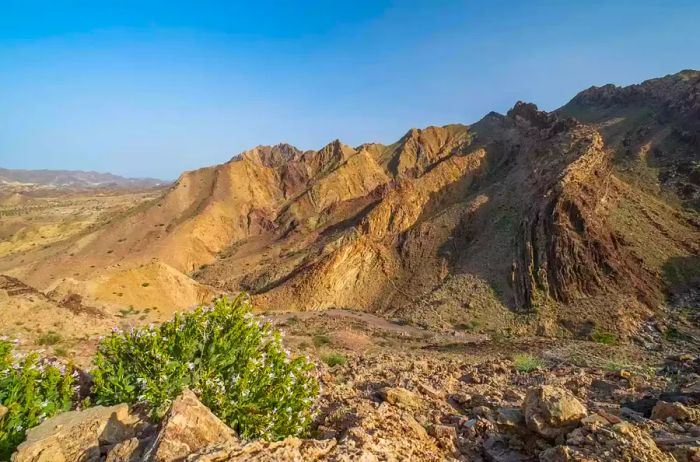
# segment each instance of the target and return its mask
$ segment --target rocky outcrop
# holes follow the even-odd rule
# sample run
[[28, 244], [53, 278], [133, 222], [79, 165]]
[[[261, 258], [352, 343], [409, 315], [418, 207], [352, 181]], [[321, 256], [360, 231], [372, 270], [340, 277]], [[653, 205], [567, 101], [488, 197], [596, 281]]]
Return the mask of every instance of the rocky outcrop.
[[29, 430], [25, 441], [17, 449], [12, 458], [12, 462], [65, 462], [76, 461], [95, 462], [100, 461], [104, 454], [112, 446], [134, 437], [136, 433], [135, 427], [140, 420], [129, 413], [128, 405], [122, 404], [110, 407], [97, 406], [83, 411], [73, 411], [60, 414], [45, 421], [38, 426]]
[[[611, 176], [608, 154], [598, 133], [582, 127], [577, 129], [557, 135], [557, 141], [550, 146], [557, 153], [546, 163], [530, 161], [542, 170], [532, 181], [532, 204], [521, 221], [516, 238], [516, 256], [513, 266], [513, 278], [516, 306], [527, 311], [536, 309], [550, 298], [556, 301], [566, 303], [585, 297], [614, 292], [632, 292], [636, 298], [653, 307], [660, 295], [656, 276], [645, 268], [625, 247], [609, 222], [604, 205], [615, 193], [615, 181]], [[525, 123], [542, 130], [548, 139], [556, 126], [556, 120], [547, 114], [530, 111]]]
[[208, 408], [201, 404], [195, 395], [190, 390], [185, 390], [172, 404], [170, 409], [164, 418], [152, 446], [147, 449], [145, 453], [146, 458], [155, 462], [171, 462], [183, 460], [186, 456], [210, 445], [237, 439], [235, 432], [216, 417]]

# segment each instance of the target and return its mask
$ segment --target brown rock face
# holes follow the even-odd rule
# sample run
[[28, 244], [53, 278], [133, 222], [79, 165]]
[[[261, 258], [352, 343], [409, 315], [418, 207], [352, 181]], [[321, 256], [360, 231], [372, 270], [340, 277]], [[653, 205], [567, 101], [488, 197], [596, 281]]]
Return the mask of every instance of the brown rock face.
[[523, 405], [523, 411], [526, 425], [531, 430], [549, 439], [555, 439], [571, 431], [586, 415], [587, 411], [584, 405], [566, 389], [546, 385], [528, 390]]
[[[608, 156], [599, 133], [578, 126], [575, 131], [560, 139], [555, 146], [562, 156], [547, 163], [534, 180], [532, 204], [522, 221], [516, 239], [516, 257], [513, 265], [516, 306], [530, 311], [549, 298], [566, 304], [580, 298], [619, 291], [634, 292], [637, 298], [650, 305], [654, 304], [659, 296], [655, 275], [649, 271], [626, 249], [603, 211], [605, 204], [617, 192]], [[556, 126], [543, 115], [535, 120], [548, 139]]]
[[237, 437], [234, 431], [218, 419], [208, 408], [201, 404], [194, 394], [186, 389], [173, 403], [168, 413], [163, 420], [158, 434], [153, 444], [146, 452], [146, 457], [156, 462], [173, 462], [183, 460], [188, 455], [212, 444], [221, 443], [231, 440], [237, 441]]

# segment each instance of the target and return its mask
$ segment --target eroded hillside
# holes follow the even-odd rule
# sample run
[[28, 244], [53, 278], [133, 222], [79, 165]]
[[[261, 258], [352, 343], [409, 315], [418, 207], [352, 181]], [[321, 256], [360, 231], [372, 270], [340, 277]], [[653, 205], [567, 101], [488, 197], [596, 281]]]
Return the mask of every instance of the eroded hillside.
[[311, 310], [342, 308], [370, 311], [441, 329], [474, 326], [570, 336], [587, 336], [595, 327], [633, 333], [667, 301], [692, 300], [699, 275], [700, 225], [697, 215], [700, 148], [700, 72], [688, 71], [624, 88], [608, 86], [586, 90], [557, 112], [545, 113], [530, 104], [518, 103], [505, 115], [491, 113], [472, 126], [456, 125], [411, 130], [393, 145], [367, 144], [352, 148], [336, 140], [318, 151], [301, 151], [289, 145], [259, 146], [223, 164], [186, 173], [161, 197], [91, 232], [61, 241], [38, 253], [7, 257], [0, 261], [0, 270], [42, 290], [65, 296], [76, 293], [91, 304], [110, 308], [151, 309], [165, 313], [206, 301], [217, 293], [245, 290], [253, 293], [256, 304], [267, 310]]

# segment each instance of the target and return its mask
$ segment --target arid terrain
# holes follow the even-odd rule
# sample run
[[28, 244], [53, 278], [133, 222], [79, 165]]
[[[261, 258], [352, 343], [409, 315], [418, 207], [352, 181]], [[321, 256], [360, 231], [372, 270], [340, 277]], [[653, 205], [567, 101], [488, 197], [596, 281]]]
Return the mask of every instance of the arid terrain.
[[[700, 72], [689, 70], [627, 87], [608, 85], [584, 90], [557, 111], [542, 112], [533, 104], [518, 102], [505, 114], [490, 113], [474, 124], [412, 129], [391, 146], [373, 143], [350, 147], [337, 140], [318, 150], [304, 152], [286, 144], [255, 147], [222, 164], [186, 172], [169, 187], [97, 188], [3, 184], [0, 194], [0, 333], [22, 340], [22, 349], [42, 349], [87, 368], [99, 337], [112, 329], [156, 323], [222, 294], [250, 293], [258, 310], [286, 333], [285, 342], [295, 352], [309, 354], [318, 364], [323, 391], [313, 439], [274, 443], [220, 442], [191, 451], [190, 460], [330, 460], [649, 461], [700, 461], [700, 315]], [[136, 460], [157, 431], [147, 426], [133, 432], [127, 459], [108, 444], [100, 450], [108, 460]]]

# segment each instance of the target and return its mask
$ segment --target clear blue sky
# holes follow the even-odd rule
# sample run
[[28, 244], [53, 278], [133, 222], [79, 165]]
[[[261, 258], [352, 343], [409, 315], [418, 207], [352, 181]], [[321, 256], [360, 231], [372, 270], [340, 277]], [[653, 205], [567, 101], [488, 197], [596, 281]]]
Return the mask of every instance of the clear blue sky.
[[395, 1], [373, 0], [333, 1], [162, 1], [0, 0], [0, 167], [88, 169], [133, 176], [177, 177], [183, 170], [223, 162], [240, 151], [258, 144], [291, 143], [303, 149], [319, 148], [336, 137], [351, 145], [372, 141], [391, 143], [411, 127], [474, 122], [491, 110], [504, 112], [517, 100], [533, 101], [546, 110], [560, 106], [581, 89], [606, 83], [627, 84], [689, 68], [700, 68], [700, 0], [577, 1], [573, 0], [529, 1]]

